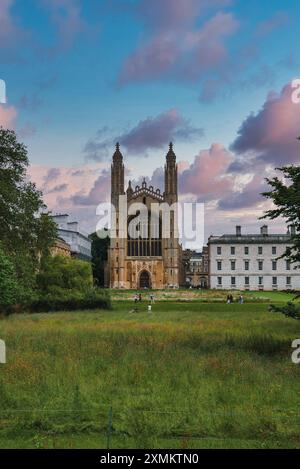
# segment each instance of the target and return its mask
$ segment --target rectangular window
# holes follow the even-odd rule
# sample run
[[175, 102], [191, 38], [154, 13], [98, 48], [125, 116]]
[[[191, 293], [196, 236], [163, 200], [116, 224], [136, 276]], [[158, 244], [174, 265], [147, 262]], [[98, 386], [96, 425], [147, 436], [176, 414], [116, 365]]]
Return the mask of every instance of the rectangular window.
[[273, 277], [272, 281], [273, 285], [273, 286], [277, 286], [277, 277]]
[[222, 277], [218, 277], [218, 286], [222, 286]]
[[222, 253], [222, 247], [217, 247], [217, 255], [221, 255]]
[[245, 285], [248, 286], [250, 285], [250, 277], [245, 277]]
[[259, 246], [261, 247], [258, 247], [258, 254], [261, 255], [263, 254], [263, 247]]
[[250, 266], [250, 262], [249, 261], [245, 261], [245, 270], [248, 271]]
[[287, 277], [286, 280], [286, 284], [287, 286], [291, 286], [291, 277]]
[[222, 270], [222, 261], [218, 261], [217, 264], [217, 270], [220, 271]]
[[277, 270], [277, 261], [273, 260], [272, 263], [272, 270], [275, 271]]
[[263, 261], [259, 261], [258, 263], [258, 267], [261, 272], [263, 269]]
[[276, 255], [277, 254], [277, 250], [276, 246], [273, 246], [272, 249], [272, 255]]
[[231, 255], [235, 255], [235, 247], [231, 247]]
[[236, 278], [235, 277], [231, 277], [231, 286], [235, 286], [236, 284]]
[[286, 262], [286, 270], [291, 270], [291, 263], [288, 259]]
[[249, 247], [245, 247], [244, 250], [245, 255], [249, 255]]
[[260, 287], [261, 286], [263, 285], [263, 277], [259, 277], [259, 283], [258, 281]]
[[231, 261], [231, 270], [235, 270], [236, 268], [236, 261]]

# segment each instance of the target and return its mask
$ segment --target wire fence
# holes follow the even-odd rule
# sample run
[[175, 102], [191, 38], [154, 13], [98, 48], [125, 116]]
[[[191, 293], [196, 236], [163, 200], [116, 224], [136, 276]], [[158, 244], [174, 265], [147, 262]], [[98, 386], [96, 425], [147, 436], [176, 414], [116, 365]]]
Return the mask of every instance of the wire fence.
[[[48, 409], [44, 408], [4, 409], [0, 409], [0, 421], [11, 416], [17, 416], [33, 414], [40, 414], [45, 420], [47, 416], [54, 418], [55, 414], [69, 416], [80, 416], [93, 415], [93, 422], [99, 423], [97, 430], [105, 436], [107, 449], [112, 449], [114, 437], [124, 435], [132, 439], [139, 437], [138, 431], [132, 431], [132, 428], [126, 430], [120, 428], [120, 422], [125, 415], [130, 415], [135, 417], [137, 423], [141, 419], [141, 426], [147, 421], [143, 420], [142, 416], [147, 416], [170, 417], [174, 416], [191, 417], [195, 418], [195, 413], [190, 409], [178, 409], [174, 410], [160, 409], [153, 409], [131, 408], [121, 409], [112, 405], [102, 405], [102, 406], [79, 409]], [[201, 419], [205, 419], [212, 422], [218, 417], [232, 420], [236, 418], [241, 422], [247, 418], [256, 419], [258, 426], [262, 419], [266, 419], [270, 422], [280, 422], [287, 428], [288, 424], [293, 425], [293, 430], [292, 437], [300, 439], [300, 413], [292, 411], [284, 411], [277, 409], [271, 413], [263, 412], [258, 409], [255, 414], [252, 408], [252, 414], [233, 410], [227, 411], [205, 410], [201, 411]], [[159, 428], [151, 435], [151, 424], [145, 435], [168, 440], [177, 440], [181, 439], [211, 441], [237, 440], [258, 441], [249, 435], [246, 438], [244, 434], [239, 436], [228, 427], [228, 435], [223, 431], [221, 435], [212, 434], [202, 427], [203, 422], [199, 421], [199, 425], [194, 425], [188, 428], [185, 424], [182, 428], [176, 424], [171, 431], [159, 431]], [[281, 435], [273, 430], [269, 432], [271, 438], [277, 437], [278, 440], [281, 436], [287, 439], [288, 435]], [[265, 431], [264, 437], [266, 441], [268, 436], [268, 431]]]

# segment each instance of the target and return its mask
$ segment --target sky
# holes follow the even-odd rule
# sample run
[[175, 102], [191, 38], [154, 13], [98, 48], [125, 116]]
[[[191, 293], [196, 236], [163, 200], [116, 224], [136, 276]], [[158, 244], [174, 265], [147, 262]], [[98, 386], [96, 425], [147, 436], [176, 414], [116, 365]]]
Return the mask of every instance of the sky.
[[[55, 213], [68, 213], [90, 232], [96, 228], [96, 206], [110, 198], [110, 165], [115, 143], [120, 140], [126, 166], [126, 178], [138, 183], [144, 175], [150, 184], [163, 188], [163, 167], [169, 143], [173, 141], [179, 167], [180, 200], [205, 203], [205, 226], [206, 236], [233, 232], [235, 224], [242, 225], [244, 232], [257, 232], [263, 222], [258, 219], [268, 207], [268, 203], [260, 194], [267, 189], [266, 178], [276, 174], [275, 168], [300, 161], [300, 103], [293, 101], [292, 81], [300, 77], [299, 42], [300, 1], [293, 0], [183, 0], [0, 0], [0, 78], [6, 82], [7, 104], [0, 104], [0, 126], [14, 129], [27, 146], [30, 161], [29, 176], [43, 193], [47, 207]], [[285, 231], [283, 224], [270, 223], [272, 231]]]

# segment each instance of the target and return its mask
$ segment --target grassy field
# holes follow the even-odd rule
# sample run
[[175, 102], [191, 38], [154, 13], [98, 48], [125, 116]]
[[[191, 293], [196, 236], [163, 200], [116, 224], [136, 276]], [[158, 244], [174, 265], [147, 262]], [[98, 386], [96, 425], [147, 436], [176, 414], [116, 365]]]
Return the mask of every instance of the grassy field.
[[132, 313], [132, 292], [114, 292], [114, 309], [110, 311], [22, 315], [17, 315], [0, 319], [0, 338], [6, 341], [8, 363], [0, 366], [0, 448], [106, 448], [110, 408], [112, 407], [111, 448], [300, 448], [300, 366], [291, 362], [291, 342], [300, 336], [300, 323], [268, 312], [268, 301], [278, 302], [287, 300], [286, 294], [263, 293], [246, 295], [246, 305], [226, 305], [220, 291], [215, 298], [211, 292], [204, 301], [204, 293], [194, 292], [160, 292], [151, 315], [147, 311], [146, 293], [137, 313]]

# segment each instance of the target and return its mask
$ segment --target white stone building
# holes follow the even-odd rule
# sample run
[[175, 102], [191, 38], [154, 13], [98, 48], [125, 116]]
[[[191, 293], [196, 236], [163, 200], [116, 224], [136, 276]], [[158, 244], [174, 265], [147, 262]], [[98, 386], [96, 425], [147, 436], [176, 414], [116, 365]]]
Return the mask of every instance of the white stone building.
[[269, 234], [267, 225], [261, 228], [260, 234], [254, 234], [242, 235], [242, 231], [240, 226], [236, 226], [236, 234], [229, 234], [221, 236], [211, 236], [208, 241], [209, 253], [209, 269], [210, 289], [263, 290], [300, 290], [300, 269], [296, 269], [294, 264], [291, 265], [285, 258], [280, 258], [285, 252], [287, 247], [292, 245], [290, 233], [286, 234]]
[[69, 214], [59, 214], [57, 215], [53, 215], [52, 218], [57, 225], [58, 233], [58, 237], [62, 239], [70, 245], [72, 257], [73, 256], [78, 259], [87, 261], [91, 261], [92, 258], [91, 253], [91, 241], [87, 233], [84, 233], [79, 227], [79, 222], [69, 222]]

